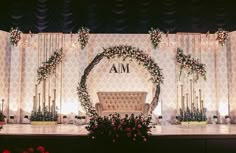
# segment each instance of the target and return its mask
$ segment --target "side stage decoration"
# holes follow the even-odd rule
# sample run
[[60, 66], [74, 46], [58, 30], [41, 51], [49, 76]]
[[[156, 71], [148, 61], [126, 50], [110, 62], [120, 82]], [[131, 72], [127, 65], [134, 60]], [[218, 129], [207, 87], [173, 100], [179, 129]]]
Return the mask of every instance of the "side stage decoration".
[[[46, 124], [56, 124], [56, 122], [58, 118], [58, 112], [57, 114], [58, 109], [56, 106], [56, 89], [53, 89], [53, 96], [52, 101], [50, 94], [48, 97], [48, 106], [46, 106], [46, 81], [51, 75], [56, 73], [56, 68], [58, 64], [62, 62], [63, 55], [63, 51], [62, 48], [55, 51], [54, 52], [43, 64], [42, 66], [38, 68], [37, 73], [37, 84], [35, 84], [35, 94], [33, 97], [33, 110], [31, 114], [30, 121], [31, 119], [31, 124], [41, 124], [39, 125]], [[38, 86], [39, 86], [42, 81], [42, 96], [38, 91]], [[42, 105], [41, 102], [41, 95], [42, 97]], [[56, 75], [55, 78], [56, 80]]]
[[[183, 124], [206, 124], [207, 117], [206, 116], [206, 108], [204, 108], [204, 102], [202, 94], [201, 86], [198, 82], [200, 75], [205, 81], [206, 79], [206, 68], [205, 64], [200, 63], [198, 59], [196, 60], [189, 55], [184, 55], [182, 49], [178, 48], [177, 51], [176, 60], [178, 65], [180, 69], [179, 78], [177, 85], [177, 97], [178, 95], [177, 102], [178, 105], [179, 96], [180, 97], [180, 101], [181, 107], [179, 110], [179, 116], [177, 116], [177, 120]], [[183, 72], [184, 69], [185, 74], [181, 80], [181, 75]], [[180, 95], [179, 94], [179, 85], [180, 87]], [[196, 90], [200, 91], [198, 92], [198, 94]]]
[[116, 46], [108, 48], [104, 48], [104, 52], [98, 54], [88, 66], [85, 70], [78, 87], [77, 86], [77, 90], [78, 96], [82, 106], [85, 110], [89, 116], [97, 116], [97, 114], [90, 100], [90, 95], [88, 94], [86, 80], [90, 72], [96, 64], [98, 64], [104, 57], [108, 58], [108, 59], [117, 57], [119, 58], [123, 58], [123, 60], [130, 58], [130, 60], [135, 59], [138, 63], [142, 65], [148, 70], [151, 75], [150, 79], [153, 83], [158, 85], [163, 82], [164, 77], [163, 76], [161, 70], [158, 65], [154, 62], [154, 60], [145, 53], [143, 51], [131, 46], [124, 46], [120, 45], [122, 46]]
[[62, 62], [63, 52], [62, 48], [60, 49], [55, 51], [51, 57], [45, 62], [44, 62], [42, 66], [38, 68], [37, 73], [38, 83], [39, 85], [41, 81], [47, 79], [49, 75], [54, 74], [55, 74], [56, 66], [60, 63]]
[[178, 64], [180, 68], [180, 72], [179, 77], [180, 79], [183, 69], [185, 69], [187, 71], [188, 75], [194, 75], [194, 81], [197, 81], [199, 78], [199, 76], [203, 77], [206, 81], [206, 65], [199, 62], [199, 59], [195, 60], [197, 59], [191, 58], [191, 55], [185, 55], [183, 54], [183, 50], [179, 48], [178, 47], [177, 52], [176, 58], [177, 64]]
[[78, 31], [78, 41], [80, 42], [81, 48], [82, 49], [84, 49], [86, 46], [88, 42], [89, 38], [89, 32], [90, 30], [89, 29], [85, 27], [81, 27]]
[[20, 41], [22, 32], [18, 29], [18, 26], [17, 28], [13, 29], [15, 28], [11, 28], [10, 33], [10, 41], [11, 45], [16, 46], [17, 46], [18, 42]]
[[217, 36], [216, 40], [218, 40], [219, 44], [222, 46], [224, 46], [226, 42], [228, 39], [228, 31], [223, 30], [225, 29], [219, 28], [217, 32], [216, 31]]
[[111, 142], [115, 143], [124, 142], [122, 143], [133, 142], [146, 142], [148, 137], [150, 134], [150, 129], [151, 127], [149, 125], [151, 121], [151, 117], [150, 116], [146, 117], [140, 115], [135, 117], [132, 113], [131, 116], [126, 115], [125, 118], [122, 119], [119, 114], [116, 113], [107, 117], [106, 116], [102, 117], [94, 117], [90, 119], [90, 123], [89, 124], [86, 128], [89, 132], [89, 137], [93, 140], [98, 140]]
[[157, 48], [159, 44], [161, 41], [163, 32], [161, 31], [157, 28], [156, 29], [152, 28], [150, 28], [152, 29], [148, 31], [150, 35], [150, 39], [154, 48]]

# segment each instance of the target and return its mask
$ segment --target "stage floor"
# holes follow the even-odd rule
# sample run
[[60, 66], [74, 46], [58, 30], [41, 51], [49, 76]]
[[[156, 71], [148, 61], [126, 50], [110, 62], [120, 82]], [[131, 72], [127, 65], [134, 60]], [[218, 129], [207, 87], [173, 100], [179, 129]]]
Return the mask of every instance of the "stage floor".
[[152, 135], [147, 142], [148, 143], [142, 144], [120, 143], [116, 144], [100, 141], [91, 141], [87, 136], [87, 131], [84, 126], [78, 126], [70, 124], [46, 125], [15, 124], [8, 124], [3, 126], [3, 128], [0, 132], [0, 151], [6, 148], [16, 149], [14, 148], [26, 148], [30, 146], [34, 146], [43, 145], [52, 153], [83, 152], [92, 153], [96, 152], [111, 153], [109, 152], [117, 153], [124, 152], [122, 148], [126, 148], [126, 152], [133, 153], [154, 152], [177, 153], [175, 152], [188, 153], [221, 153], [225, 152], [230, 153], [235, 153], [236, 149], [236, 125], [158, 125], [150, 130]]
[[[154, 136], [189, 136], [187, 135], [195, 136], [200, 136], [198, 135], [205, 136], [236, 136], [236, 125], [214, 125], [208, 124], [210, 125], [156, 125], [154, 129], [153, 127], [151, 130], [151, 134]], [[77, 126], [72, 124], [68, 124], [48, 125], [41, 125], [19, 124], [6, 124], [0, 132], [0, 135], [47, 135], [74, 136], [86, 136], [88, 132], [85, 128], [85, 125], [81, 126]]]

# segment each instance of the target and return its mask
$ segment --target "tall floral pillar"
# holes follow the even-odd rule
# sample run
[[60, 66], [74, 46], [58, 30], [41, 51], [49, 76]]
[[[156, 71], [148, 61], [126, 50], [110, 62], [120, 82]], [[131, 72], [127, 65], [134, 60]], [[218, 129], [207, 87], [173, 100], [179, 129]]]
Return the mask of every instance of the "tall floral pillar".
[[14, 121], [17, 121], [15, 122], [20, 123], [21, 105], [21, 83], [22, 77], [21, 79], [22, 67], [22, 52], [24, 48], [23, 47], [22, 43], [18, 43], [18, 45], [11, 45], [11, 50], [10, 69], [10, 75], [9, 100], [9, 116], [14, 116]]

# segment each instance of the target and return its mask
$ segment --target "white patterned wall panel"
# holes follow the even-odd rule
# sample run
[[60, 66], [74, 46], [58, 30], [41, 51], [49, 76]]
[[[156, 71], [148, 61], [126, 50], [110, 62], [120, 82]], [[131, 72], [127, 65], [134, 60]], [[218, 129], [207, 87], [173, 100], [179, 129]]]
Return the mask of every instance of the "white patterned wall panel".
[[1, 44], [0, 51], [1, 56], [0, 57], [0, 92], [0, 102], [1, 104], [3, 98], [4, 100], [4, 104], [3, 109], [4, 115], [8, 116], [9, 99], [8, 101], [9, 91], [8, 93], [9, 87], [10, 69], [10, 60], [11, 56], [9, 40], [9, 33], [2, 31], [0, 31], [0, 40]]
[[[0, 49], [2, 55], [0, 59], [0, 72], [6, 72], [5, 75], [0, 77], [0, 83], [5, 85], [0, 87], [0, 93], [5, 97], [7, 97], [9, 87], [9, 106], [10, 114], [18, 116], [18, 122], [24, 114], [31, 112], [32, 106], [37, 65], [42, 62], [45, 48], [50, 53], [55, 49], [61, 46], [64, 51], [64, 58], [62, 68], [59, 66], [57, 72], [56, 86], [57, 92], [57, 106], [63, 105], [60, 109], [62, 114], [69, 114], [72, 116], [82, 110], [78, 103], [78, 100], [76, 88], [83, 74], [84, 70], [97, 54], [103, 52], [103, 48], [118, 45], [130, 45], [141, 49], [152, 56], [158, 65], [162, 68], [165, 79], [161, 87], [160, 103], [162, 103], [160, 111], [165, 120], [173, 119], [177, 113], [180, 106], [177, 106], [177, 95], [181, 91], [177, 91], [178, 77], [178, 69], [175, 63], [176, 47], [181, 47], [185, 54], [192, 54], [192, 57], [199, 58], [201, 62], [206, 64], [207, 74], [207, 81], [200, 79], [198, 84], [195, 84], [196, 92], [200, 87], [202, 90], [202, 95], [205, 105], [208, 110], [208, 118], [222, 111], [218, 107], [229, 107], [232, 117], [236, 116], [236, 101], [235, 97], [236, 89], [236, 61], [236, 45], [233, 43], [236, 38], [236, 32], [230, 33], [230, 46], [222, 47], [217, 44], [215, 35], [195, 34], [187, 33], [169, 34], [167, 38], [164, 34], [161, 44], [157, 49], [153, 49], [148, 34], [91, 34], [88, 45], [82, 51], [80, 45], [77, 41], [77, 34], [42, 34], [30, 36], [25, 34], [21, 43], [16, 47], [11, 47], [11, 60], [9, 50], [8, 33], [1, 31], [0, 40], [6, 46]], [[147, 102], [151, 102], [154, 90], [154, 85], [149, 81], [150, 75], [144, 68], [135, 62], [123, 61], [117, 59], [111, 60], [103, 59], [91, 72], [87, 80], [88, 89], [94, 104], [99, 101], [95, 92], [102, 91], [132, 90], [139, 91], [148, 91]], [[109, 73], [111, 66], [120, 63], [130, 63], [130, 73], [119, 74]], [[187, 77], [181, 80], [185, 87], [185, 92], [189, 92], [189, 78]], [[52, 95], [52, 89], [56, 87], [51, 77], [50, 86], [50, 95]], [[47, 82], [47, 93], [49, 89], [49, 82]], [[46, 37], [46, 42], [41, 38]], [[7, 83], [10, 76], [10, 84]], [[40, 62], [37, 62], [40, 56]], [[9, 66], [11, 61], [11, 68]]]

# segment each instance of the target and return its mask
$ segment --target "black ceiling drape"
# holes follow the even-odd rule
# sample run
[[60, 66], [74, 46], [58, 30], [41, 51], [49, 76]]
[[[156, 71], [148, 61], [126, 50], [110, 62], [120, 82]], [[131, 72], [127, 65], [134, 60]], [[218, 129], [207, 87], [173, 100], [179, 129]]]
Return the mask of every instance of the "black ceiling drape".
[[78, 28], [82, 26], [86, 26], [91, 29], [91, 33], [146, 33], [152, 27], [157, 27], [165, 32], [169, 31], [170, 33], [183, 32], [200, 32], [204, 33], [208, 31], [215, 32], [220, 27], [230, 31], [236, 30], [236, 15], [235, 11], [236, 7], [236, 1], [232, 0], [160, 0], [162, 1], [154, 0], [73, 0], [0, 0], [0, 29], [2, 30], [9, 31], [11, 27], [19, 27], [22, 31], [26, 33], [30, 31], [37, 33], [38, 32], [63, 32], [67, 33], [72, 32], [77, 32]]

